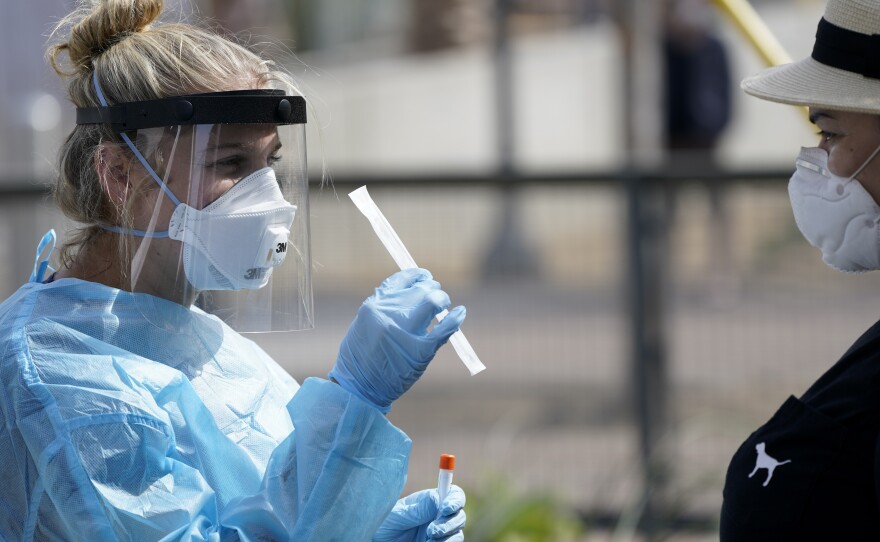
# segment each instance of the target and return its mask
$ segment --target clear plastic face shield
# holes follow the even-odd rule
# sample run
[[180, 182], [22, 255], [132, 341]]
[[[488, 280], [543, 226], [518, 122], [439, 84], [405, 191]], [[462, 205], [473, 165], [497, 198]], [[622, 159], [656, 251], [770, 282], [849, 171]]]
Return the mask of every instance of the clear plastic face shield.
[[102, 176], [118, 187], [105, 187], [117, 208], [117, 224], [102, 226], [120, 236], [132, 292], [143, 293], [145, 317], [155, 313], [150, 298], [163, 298], [186, 306], [195, 305], [241, 332], [284, 331], [313, 328], [308, 188], [305, 146], [305, 100], [274, 90], [251, 90], [194, 95], [78, 110], [78, 123], [110, 122], [125, 142], [111, 150], [118, 174]]

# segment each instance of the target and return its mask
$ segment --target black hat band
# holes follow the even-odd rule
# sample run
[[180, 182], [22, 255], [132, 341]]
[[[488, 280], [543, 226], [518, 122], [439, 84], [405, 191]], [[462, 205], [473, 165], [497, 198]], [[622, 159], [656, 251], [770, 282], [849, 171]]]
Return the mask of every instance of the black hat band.
[[813, 59], [828, 66], [859, 74], [872, 79], [880, 79], [880, 34], [867, 35], [849, 30], [835, 25], [822, 18], [818, 25], [814, 47], [811, 55]]

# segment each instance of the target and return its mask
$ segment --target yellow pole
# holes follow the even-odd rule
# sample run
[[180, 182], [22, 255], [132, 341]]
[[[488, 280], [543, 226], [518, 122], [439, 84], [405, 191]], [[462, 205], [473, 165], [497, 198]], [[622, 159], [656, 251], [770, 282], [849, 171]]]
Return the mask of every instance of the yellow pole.
[[[775, 66], [792, 62], [791, 58], [747, 0], [712, 0], [714, 4], [732, 20], [735, 25], [754, 48], [768, 66]], [[807, 121], [813, 124], [809, 120], [809, 109], [803, 106], [802, 110]]]
[[712, 0], [733, 22], [755, 49], [768, 66], [774, 66], [791, 62], [791, 58], [747, 0]]

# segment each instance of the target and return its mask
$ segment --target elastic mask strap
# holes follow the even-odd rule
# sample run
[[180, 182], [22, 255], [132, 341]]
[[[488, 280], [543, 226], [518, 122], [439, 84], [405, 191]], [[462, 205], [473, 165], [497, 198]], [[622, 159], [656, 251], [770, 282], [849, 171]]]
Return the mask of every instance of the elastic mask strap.
[[138, 237], [161, 238], [165, 238], [169, 237], [169, 231], [159, 232], [151, 232], [144, 230], [131, 229], [103, 224], [98, 224], [98, 226], [107, 231], [115, 233], [132, 235]]
[[[28, 282], [35, 283], [43, 283], [47, 269], [52, 274], [55, 270], [49, 266], [49, 259], [56, 245], [56, 234], [54, 229], [50, 229], [42, 238], [38, 245], [33, 269]], [[41, 257], [43, 253], [50, 244], [51, 244], [46, 253], [44, 258]]]
[[856, 172], [847, 179], [847, 182], [855, 179], [855, 177], [861, 173], [871, 162], [877, 155], [880, 151], [880, 144], [872, 153], [864, 163], [858, 168]]
[[[177, 206], [181, 203], [177, 197], [170, 190], [165, 183], [152, 168], [147, 161], [131, 141], [127, 134], [120, 132], [120, 135], [130, 149], [142, 165], [161, 188], [168, 198]], [[93, 70], [93, 84], [100, 104], [104, 107], [109, 107], [98, 82], [97, 72]], [[123, 230], [119, 233], [128, 233], [133, 232], [136, 230]], [[108, 231], [115, 231], [108, 227]], [[158, 234], [153, 236], [159, 237]]]

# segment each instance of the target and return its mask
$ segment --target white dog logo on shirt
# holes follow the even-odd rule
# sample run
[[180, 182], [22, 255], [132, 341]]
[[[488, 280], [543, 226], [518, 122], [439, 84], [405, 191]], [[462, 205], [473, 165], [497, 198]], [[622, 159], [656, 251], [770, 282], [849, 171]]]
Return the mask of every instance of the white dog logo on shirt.
[[753, 477], [759, 469], [768, 469], [768, 474], [767, 478], [763, 484], [763, 488], [767, 486], [772, 478], [775, 468], [777, 467], [791, 462], [790, 460], [778, 461], [765, 452], [765, 442], [756, 444], [757, 458], [754, 470], [749, 474], [749, 478]]

